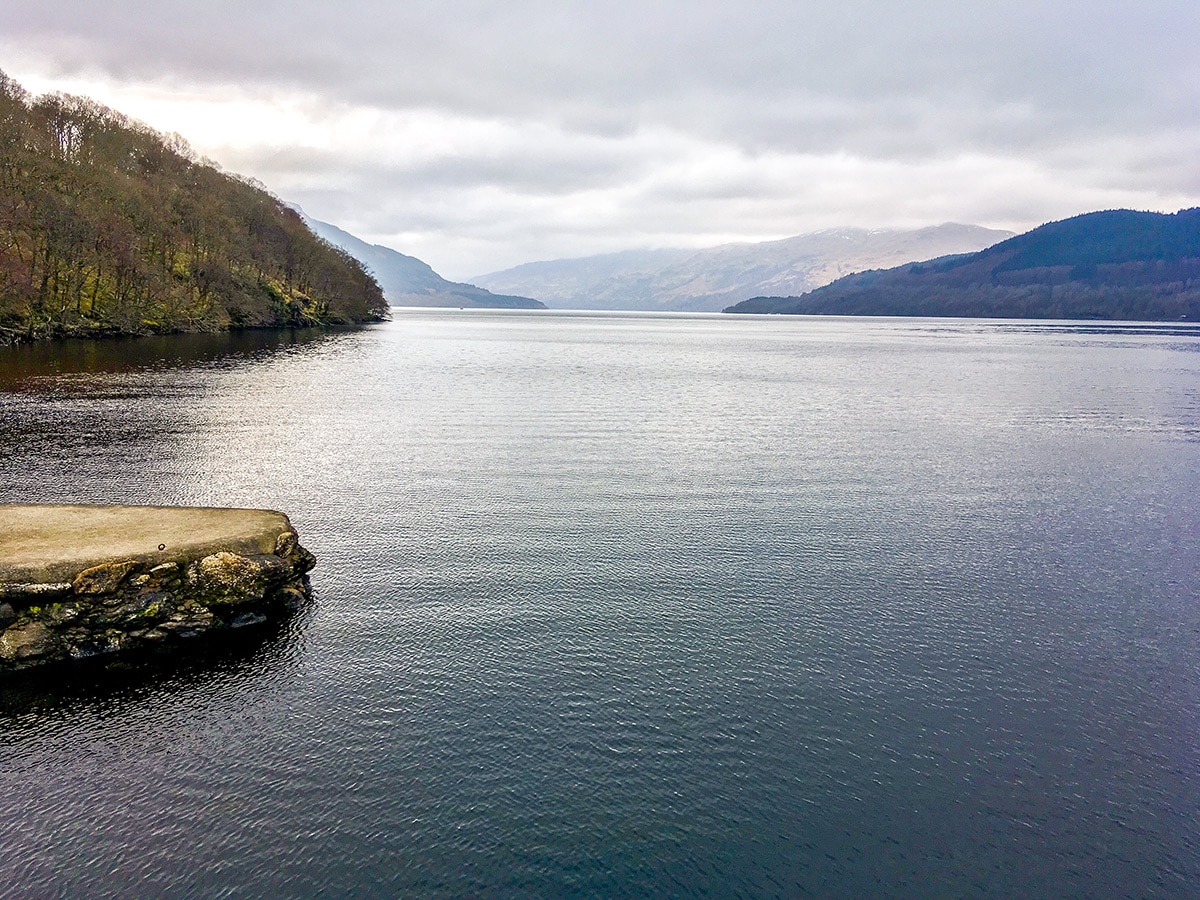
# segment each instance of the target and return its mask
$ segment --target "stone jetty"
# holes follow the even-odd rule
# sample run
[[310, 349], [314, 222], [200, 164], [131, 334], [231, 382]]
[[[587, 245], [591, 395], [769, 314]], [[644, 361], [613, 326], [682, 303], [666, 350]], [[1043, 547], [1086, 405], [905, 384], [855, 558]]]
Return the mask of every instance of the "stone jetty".
[[302, 545], [285, 514], [264, 510], [134, 506], [0, 505], [0, 672], [133, 649], [158, 646], [218, 629], [257, 624], [300, 607], [311, 595], [307, 574], [316, 560]]

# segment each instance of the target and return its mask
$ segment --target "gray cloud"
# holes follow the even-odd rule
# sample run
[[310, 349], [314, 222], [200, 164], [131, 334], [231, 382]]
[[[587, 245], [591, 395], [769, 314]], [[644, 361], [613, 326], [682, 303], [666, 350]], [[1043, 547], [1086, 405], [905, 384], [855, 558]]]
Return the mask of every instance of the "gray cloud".
[[[82, 86], [116, 102], [153, 96], [141, 114], [155, 125], [177, 129], [228, 168], [254, 175], [318, 216], [422, 256], [456, 277], [537, 257], [612, 249], [642, 243], [777, 237], [823, 226], [929, 224], [949, 219], [1020, 228], [1103, 204], [1163, 208], [1200, 202], [1200, 67], [1193, 48], [1200, 33], [1200, 6], [1181, 2], [883, 2], [750, 2], [593, 0], [589, 5], [531, 0], [468, 2], [237, 3], [0, 1], [0, 68], [50, 86]], [[273, 135], [251, 121], [242, 135], [199, 115], [176, 122], [166, 109], [172, 98], [197, 98], [219, 116], [226, 97], [279, 123]]]

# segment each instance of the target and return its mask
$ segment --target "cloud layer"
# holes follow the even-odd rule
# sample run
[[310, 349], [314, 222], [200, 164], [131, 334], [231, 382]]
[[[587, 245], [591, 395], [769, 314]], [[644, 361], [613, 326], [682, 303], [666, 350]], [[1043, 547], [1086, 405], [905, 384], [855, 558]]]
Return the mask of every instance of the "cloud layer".
[[736, 239], [766, 239], [834, 226], [917, 226], [953, 220], [1018, 229], [1090, 209], [1119, 206], [1167, 210], [1200, 203], [1200, 68], [1193, 46], [1200, 35], [1200, 6], [1178, 2], [925, 2], [625, 2], [466, 2], [240, 3], [0, 1], [0, 67], [35, 90], [58, 89], [90, 94], [161, 129], [177, 131], [227, 168], [254, 176], [319, 218], [426, 260], [454, 278], [531, 260], [648, 245], [700, 246]]

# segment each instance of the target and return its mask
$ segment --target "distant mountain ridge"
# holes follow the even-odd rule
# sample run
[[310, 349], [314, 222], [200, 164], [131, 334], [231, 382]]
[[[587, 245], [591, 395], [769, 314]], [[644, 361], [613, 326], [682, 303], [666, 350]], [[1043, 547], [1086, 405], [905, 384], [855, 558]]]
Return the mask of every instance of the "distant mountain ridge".
[[418, 259], [380, 245], [371, 244], [334, 225], [311, 218], [295, 206], [311, 229], [326, 241], [342, 249], [369, 268], [379, 283], [389, 304], [399, 306], [545, 309], [545, 304], [528, 297], [497, 294], [471, 284], [450, 282], [439, 275], [427, 264]]
[[801, 293], [855, 271], [981, 249], [1013, 235], [1009, 232], [951, 223], [914, 230], [871, 230], [851, 228], [828, 230], [768, 242], [727, 244], [699, 250], [687, 249], [634, 250], [581, 258], [534, 262], [476, 277], [473, 281], [492, 290], [517, 292], [539, 298], [549, 306], [562, 308], [715, 311], [746, 297], [766, 293]]
[[756, 313], [1023, 318], [1116, 319], [1152, 321], [1200, 319], [1200, 207], [1169, 214], [1120, 210], [1093, 212], [1045, 225], [976, 253], [950, 256], [923, 263], [853, 274], [798, 297], [757, 297], [728, 308], [727, 312]]

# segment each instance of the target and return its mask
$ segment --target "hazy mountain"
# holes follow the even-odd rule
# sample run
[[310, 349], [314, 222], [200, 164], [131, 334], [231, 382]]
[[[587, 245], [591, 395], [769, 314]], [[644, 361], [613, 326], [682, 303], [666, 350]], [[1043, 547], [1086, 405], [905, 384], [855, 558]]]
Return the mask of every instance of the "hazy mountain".
[[427, 263], [380, 245], [370, 244], [336, 226], [311, 218], [298, 209], [314, 232], [326, 240], [339, 247], [364, 264], [372, 272], [382, 288], [389, 304], [396, 306], [520, 308], [545, 308], [544, 304], [528, 297], [497, 294], [471, 284], [450, 282], [440, 276]]
[[799, 297], [760, 297], [737, 304], [726, 311], [818, 314], [1153, 320], [1200, 320], [1200, 207], [1168, 215], [1124, 210], [1091, 213], [1045, 225], [977, 253], [953, 256], [924, 263], [851, 275]]
[[529, 263], [473, 279], [490, 290], [513, 291], [537, 297], [550, 306], [571, 308], [715, 311], [751, 295], [802, 293], [851, 272], [982, 249], [1013, 234], [970, 225], [946, 224], [917, 230], [880, 230], [846, 229], [828, 230], [770, 242], [729, 244], [701, 250], [637, 250], [581, 258]]

